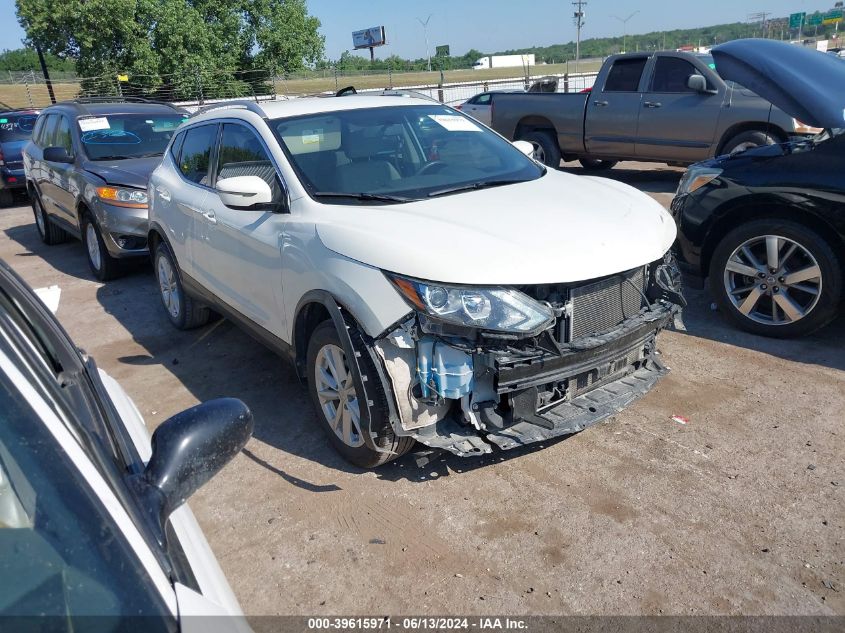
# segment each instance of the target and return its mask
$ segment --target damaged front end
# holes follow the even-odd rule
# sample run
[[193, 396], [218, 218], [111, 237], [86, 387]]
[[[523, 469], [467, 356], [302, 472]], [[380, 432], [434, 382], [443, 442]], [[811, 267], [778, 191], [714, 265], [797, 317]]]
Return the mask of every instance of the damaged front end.
[[390, 279], [416, 311], [413, 317], [370, 344], [385, 371], [395, 434], [413, 437], [424, 444], [463, 456], [490, 453], [494, 445], [503, 450], [577, 432], [618, 412], [646, 393], [667, 370], [659, 361], [655, 342], [657, 333], [671, 323], [685, 303], [681, 293], [680, 273], [670, 253], [662, 260], [618, 274], [586, 282], [487, 289], [446, 286], [390, 275]]

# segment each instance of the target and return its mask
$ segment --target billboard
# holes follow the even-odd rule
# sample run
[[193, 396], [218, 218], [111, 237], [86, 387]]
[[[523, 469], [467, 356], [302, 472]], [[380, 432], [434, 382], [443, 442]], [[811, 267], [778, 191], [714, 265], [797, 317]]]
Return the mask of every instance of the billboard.
[[384, 26], [377, 26], [353, 32], [352, 35], [354, 49], [370, 48], [387, 44]]

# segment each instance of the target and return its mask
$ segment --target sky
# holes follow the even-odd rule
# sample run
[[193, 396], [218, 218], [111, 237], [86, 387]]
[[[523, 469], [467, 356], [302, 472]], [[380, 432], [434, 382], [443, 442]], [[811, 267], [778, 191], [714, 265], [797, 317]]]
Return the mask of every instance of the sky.
[[[326, 56], [335, 60], [344, 51], [352, 48], [351, 31], [382, 25], [386, 28], [388, 45], [375, 49], [378, 58], [394, 54], [407, 58], [417, 58], [426, 56], [424, 31], [418, 20], [431, 16], [428, 26], [428, 37], [432, 56], [436, 45], [449, 44], [453, 55], [461, 55], [473, 48], [486, 53], [509, 49], [565, 43], [575, 39], [571, 0], [429, 0], [423, 2], [408, 0], [307, 0], [308, 10], [322, 21], [321, 32], [326, 36]], [[632, 34], [681, 28], [691, 28], [746, 20], [750, 13], [766, 11], [778, 17], [801, 11], [826, 10], [834, 4], [831, 0], [588, 0], [585, 10], [586, 21], [581, 38], [622, 35], [623, 23], [612, 16], [624, 19], [639, 10], [627, 23], [627, 33]], [[24, 34], [16, 21], [14, 0], [0, 0], [0, 49], [19, 48]]]

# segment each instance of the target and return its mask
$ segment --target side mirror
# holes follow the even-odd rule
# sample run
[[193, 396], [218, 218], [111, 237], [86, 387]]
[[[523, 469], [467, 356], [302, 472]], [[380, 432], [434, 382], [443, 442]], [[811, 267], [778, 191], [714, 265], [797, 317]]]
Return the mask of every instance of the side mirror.
[[147, 508], [158, 522], [162, 542], [167, 519], [174, 510], [183, 504], [190, 496], [223, 468], [246, 444], [252, 434], [254, 423], [252, 414], [244, 403], [235, 398], [222, 398], [200, 404], [175, 415], [164, 422], [154, 432], [152, 438], [152, 455], [143, 473], [135, 481], [137, 489]]
[[713, 91], [707, 89], [707, 81], [705, 77], [701, 75], [693, 74], [688, 79], [687, 83], [687, 87], [692, 90], [699, 93], [709, 93]]
[[529, 157], [533, 157], [534, 150], [534, 146], [530, 142], [522, 140], [516, 140], [511, 143], [524, 154]]
[[257, 176], [250, 175], [219, 179], [216, 184], [216, 188], [221, 201], [227, 206], [238, 208], [248, 208], [259, 205], [272, 203], [272, 191], [267, 182]]
[[44, 160], [48, 162], [63, 163], [68, 164], [73, 162], [73, 160], [68, 154], [65, 148], [56, 146], [52, 147], [44, 148], [43, 156]]

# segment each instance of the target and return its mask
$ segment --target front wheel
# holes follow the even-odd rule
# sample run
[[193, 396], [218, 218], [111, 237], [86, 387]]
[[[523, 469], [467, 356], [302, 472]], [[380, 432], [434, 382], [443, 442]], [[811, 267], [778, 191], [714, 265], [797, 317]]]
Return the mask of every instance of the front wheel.
[[741, 225], [725, 236], [715, 249], [710, 266], [710, 287], [717, 305], [733, 322], [746, 331], [765, 336], [784, 338], [806, 335], [824, 326], [835, 318], [842, 298], [842, 266], [831, 246], [816, 232], [800, 224], [786, 220], [757, 220]]
[[[310, 339], [307, 354], [307, 371], [309, 392], [322, 427], [334, 447], [347, 461], [361, 468], [374, 468], [395, 459], [409, 451], [414, 443], [414, 438], [395, 436], [387, 415], [387, 404], [385, 391], [366, 351], [362, 349], [359, 358], [362, 370], [367, 376], [368, 395], [374, 404], [369, 408], [373, 426], [378, 436], [377, 444], [385, 451], [374, 451], [366, 445], [361, 426], [361, 403], [354, 384], [352, 370], [333, 322], [328, 320], [317, 327]], [[360, 349], [364, 342], [354, 329], [350, 329], [353, 345]]]
[[154, 260], [155, 271], [157, 276], [162, 304], [170, 321], [176, 328], [184, 330], [196, 328], [206, 324], [209, 320], [211, 315], [209, 308], [197, 302], [184, 292], [176, 261], [166, 244], [162, 241], [156, 246]]

